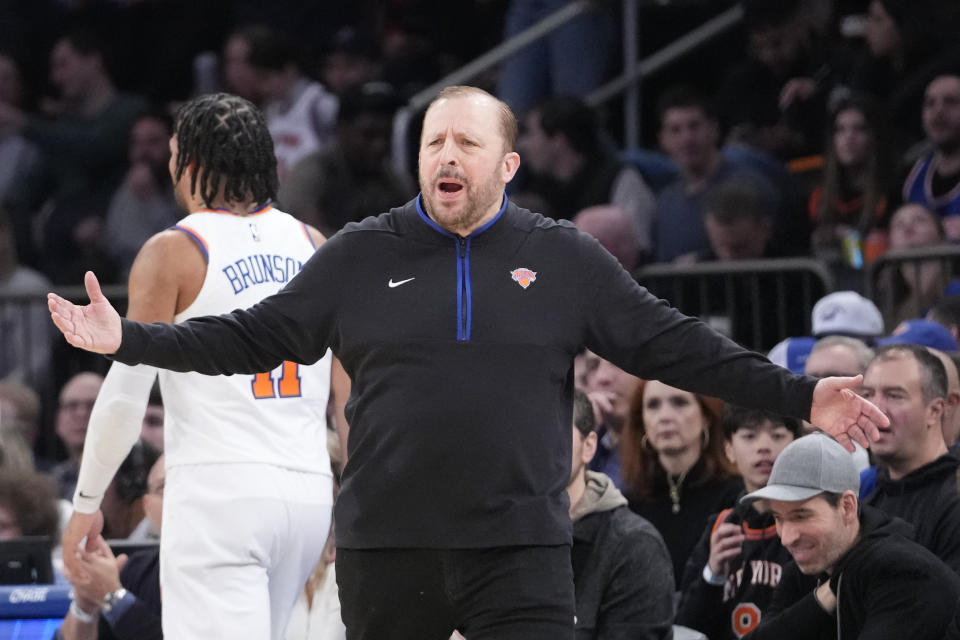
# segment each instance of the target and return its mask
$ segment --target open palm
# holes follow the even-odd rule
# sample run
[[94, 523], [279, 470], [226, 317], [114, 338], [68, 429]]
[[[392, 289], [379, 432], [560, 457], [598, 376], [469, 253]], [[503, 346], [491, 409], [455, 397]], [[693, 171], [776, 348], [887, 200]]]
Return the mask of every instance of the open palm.
[[85, 287], [90, 300], [89, 305], [79, 306], [53, 293], [48, 293], [48, 306], [53, 322], [71, 345], [94, 353], [112, 354], [119, 348], [122, 334], [120, 316], [103, 294], [96, 277], [93, 272], [89, 271], [85, 273]]
[[889, 425], [889, 418], [874, 405], [856, 393], [862, 382], [862, 376], [854, 377], [830, 377], [821, 379], [815, 387], [810, 417], [811, 423], [829, 434], [850, 451], [854, 450], [851, 440], [855, 441], [867, 448], [870, 442], [879, 438], [878, 427], [885, 427]]

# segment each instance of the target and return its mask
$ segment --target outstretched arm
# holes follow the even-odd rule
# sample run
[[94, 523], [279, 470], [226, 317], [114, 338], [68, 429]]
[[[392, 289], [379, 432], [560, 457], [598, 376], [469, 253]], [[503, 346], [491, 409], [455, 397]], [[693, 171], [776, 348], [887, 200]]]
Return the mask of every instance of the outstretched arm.
[[311, 365], [321, 358], [329, 347], [337, 348], [336, 311], [344, 284], [342, 268], [336, 263], [348, 261], [347, 249], [342, 245], [332, 253], [327, 249], [335, 243], [326, 242], [284, 289], [250, 308], [222, 315], [193, 318], [173, 325], [155, 322], [150, 324], [119, 319], [99, 293], [99, 287], [91, 286], [92, 303], [84, 307], [76, 307], [54, 295], [50, 296], [51, 313], [58, 326], [72, 344], [91, 351], [111, 354], [114, 360], [128, 364], [147, 364], [175, 371], [194, 371], [208, 375], [253, 374], [272, 369], [285, 360]]
[[53, 322], [71, 345], [94, 353], [109, 354], [115, 353], [121, 343], [121, 327], [120, 316], [102, 293], [99, 283], [93, 272], [87, 271], [84, 282], [91, 303], [85, 306], [78, 306], [53, 293], [48, 293], [48, 305]]
[[744, 349], [695, 318], [685, 316], [645, 290], [610, 256], [599, 251], [594, 241], [581, 238], [581, 248], [587, 256], [582, 261], [590, 267], [582, 271], [581, 292], [589, 311], [585, 345], [626, 371], [644, 379], [655, 379], [689, 391], [716, 397], [740, 405], [809, 420], [852, 451], [852, 439], [868, 447], [870, 438], [880, 437], [876, 426], [887, 425], [887, 418], [870, 403], [853, 392], [861, 382], [855, 378], [834, 378], [817, 381], [811, 377], [795, 375], [771, 362], [761, 355]]
[[[79, 559], [81, 542], [86, 536], [88, 549], [103, 527], [99, 509], [105, 492], [114, 475], [140, 436], [142, 420], [156, 374], [156, 369], [145, 365], [131, 366], [115, 362], [107, 375], [99, 393], [89, 421], [74, 500], [74, 511], [62, 536], [64, 564], [77, 582], [83, 584], [90, 578]], [[132, 265], [128, 287], [129, 295], [128, 316], [134, 320], [171, 322], [182, 306], [191, 303], [203, 281], [205, 270], [204, 258], [197, 248], [179, 232], [167, 231], [156, 235], [144, 244]], [[92, 308], [103, 298], [93, 274], [88, 274], [87, 283]]]

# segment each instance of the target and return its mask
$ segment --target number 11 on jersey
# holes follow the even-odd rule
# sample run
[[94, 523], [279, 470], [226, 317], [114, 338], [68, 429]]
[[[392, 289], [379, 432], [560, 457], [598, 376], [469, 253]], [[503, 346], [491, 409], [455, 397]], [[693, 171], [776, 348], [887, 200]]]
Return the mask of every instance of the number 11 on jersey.
[[299, 364], [291, 361], [284, 361], [282, 365], [281, 374], [278, 380], [274, 380], [272, 371], [256, 374], [253, 378], [251, 384], [252, 392], [255, 399], [301, 397], [301, 380], [299, 374]]

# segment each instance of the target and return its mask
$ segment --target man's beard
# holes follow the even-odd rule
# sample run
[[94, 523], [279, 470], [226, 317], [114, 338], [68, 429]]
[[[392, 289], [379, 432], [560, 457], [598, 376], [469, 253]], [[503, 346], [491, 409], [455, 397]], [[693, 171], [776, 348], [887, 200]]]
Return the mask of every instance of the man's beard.
[[[428, 215], [436, 222], [449, 231], [451, 228], [466, 229], [471, 227], [484, 217], [488, 209], [496, 199], [501, 187], [495, 175], [490, 175], [489, 179], [476, 185], [466, 179], [463, 174], [447, 167], [442, 167], [436, 174], [430, 184], [425, 184], [421, 175], [420, 186], [426, 206]], [[441, 220], [437, 217], [442, 209], [434, 198], [433, 188], [439, 180], [445, 178], [454, 178], [462, 183], [465, 194], [465, 201], [459, 213], [448, 213], [452, 217]]]

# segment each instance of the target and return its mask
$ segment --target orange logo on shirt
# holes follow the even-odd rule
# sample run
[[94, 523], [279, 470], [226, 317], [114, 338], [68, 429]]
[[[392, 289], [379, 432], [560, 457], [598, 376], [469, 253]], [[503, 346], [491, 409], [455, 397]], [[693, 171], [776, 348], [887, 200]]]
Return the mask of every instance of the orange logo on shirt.
[[521, 267], [516, 269], [511, 272], [512, 279], [518, 283], [523, 289], [527, 289], [536, 279], [537, 273], [529, 269]]

